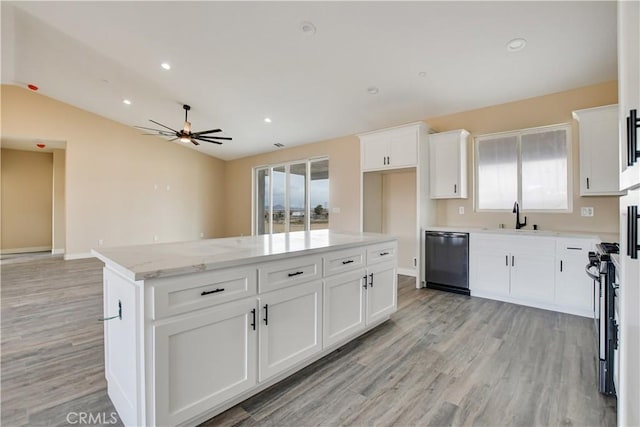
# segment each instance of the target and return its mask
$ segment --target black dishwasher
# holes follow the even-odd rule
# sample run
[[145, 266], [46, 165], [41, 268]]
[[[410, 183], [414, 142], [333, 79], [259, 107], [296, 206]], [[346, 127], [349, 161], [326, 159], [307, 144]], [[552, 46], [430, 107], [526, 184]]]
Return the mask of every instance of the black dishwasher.
[[425, 265], [426, 287], [451, 292], [469, 295], [469, 237], [468, 233], [430, 231], [426, 231], [425, 244]]

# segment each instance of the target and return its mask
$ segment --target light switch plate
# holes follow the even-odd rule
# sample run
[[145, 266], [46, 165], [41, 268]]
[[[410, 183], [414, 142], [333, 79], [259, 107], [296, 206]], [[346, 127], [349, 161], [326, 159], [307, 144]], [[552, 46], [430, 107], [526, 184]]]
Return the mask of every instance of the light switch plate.
[[465, 214], [464, 213], [464, 206], [460, 206], [458, 209], [458, 213], [461, 215]]
[[586, 217], [593, 217], [594, 215], [594, 208], [592, 207], [581, 207], [581, 216]]

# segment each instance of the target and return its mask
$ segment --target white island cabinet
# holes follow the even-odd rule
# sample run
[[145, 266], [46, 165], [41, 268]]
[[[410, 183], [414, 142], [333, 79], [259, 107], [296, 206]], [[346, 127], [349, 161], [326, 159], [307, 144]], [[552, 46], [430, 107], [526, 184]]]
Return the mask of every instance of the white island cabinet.
[[104, 306], [105, 324], [105, 369], [109, 396], [126, 426], [193, 425], [212, 417], [282, 379], [388, 319], [397, 307], [397, 243], [395, 237], [369, 233], [336, 233], [326, 230], [105, 249], [93, 252], [104, 264]]

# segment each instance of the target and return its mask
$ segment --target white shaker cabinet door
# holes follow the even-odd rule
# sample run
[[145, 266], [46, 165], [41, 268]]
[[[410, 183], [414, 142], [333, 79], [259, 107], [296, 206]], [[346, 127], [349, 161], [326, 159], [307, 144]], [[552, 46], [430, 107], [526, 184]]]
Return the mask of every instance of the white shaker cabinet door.
[[566, 311], [585, 316], [591, 316], [593, 313], [593, 280], [588, 277], [585, 273], [585, 268], [588, 258], [588, 253], [592, 248], [593, 243], [589, 241], [569, 243], [558, 248], [557, 256], [556, 275], [555, 304]]
[[396, 311], [397, 305], [397, 278], [395, 266], [394, 262], [390, 262], [373, 266], [368, 268], [366, 299], [366, 324], [369, 325], [386, 317]]
[[418, 128], [412, 127], [407, 128], [402, 128], [393, 131], [390, 139], [388, 164], [394, 168], [398, 168], [414, 166], [418, 163]]
[[260, 310], [259, 323], [259, 380], [263, 381], [291, 367], [322, 350], [322, 281], [315, 281], [264, 294], [259, 297]]
[[522, 255], [512, 254], [510, 259], [511, 267], [511, 297], [519, 299], [525, 304], [528, 302], [554, 304], [555, 270], [555, 256], [536, 255], [530, 254]]
[[366, 270], [362, 269], [325, 279], [324, 287], [323, 345], [325, 348], [334, 344], [340, 342], [357, 333], [365, 328], [365, 288]]
[[385, 132], [380, 134], [374, 134], [361, 137], [362, 164], [361, 166], [362, 170], [373, 170], [385, 168], [387, 167], [389, 152], [389, 137]]
[[182, 423], [251, 388], [257, 383], [256, 367], [257, 343], [257, 331], [253, 328], [256, 298], [248, 298], [244, 300], [229, 303], [166, 323], [161, 324], [153, 327], [154, 340], [155, 394], [156, 398], [155, 425], [174, 425]]
[[508, 297], [510, 290], [510, 256], [506, 251], [502, 253], [483, 250], [482, 245], [478, 245], [471, 251], [470, 258], [470, 290], [473, 295], [492, 297]]

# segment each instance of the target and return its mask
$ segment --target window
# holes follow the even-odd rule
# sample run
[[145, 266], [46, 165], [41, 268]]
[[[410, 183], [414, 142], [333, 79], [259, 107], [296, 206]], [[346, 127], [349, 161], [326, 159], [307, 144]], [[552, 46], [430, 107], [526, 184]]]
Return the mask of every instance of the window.
[[267, 234], [328, 228], [329, 213], [328, 209], [329, 191], [328, 158], [321, 158], [260, 167], [254, 169], [254, 205], [253, 234]]
[[485, 210], [511, 210], [516, 200], [520, 205], [522, 210], [537, 211], [570, 211], [569, 187], [570, 125], [558, 125], [476, 137], [476, 209], [480, 211]]

